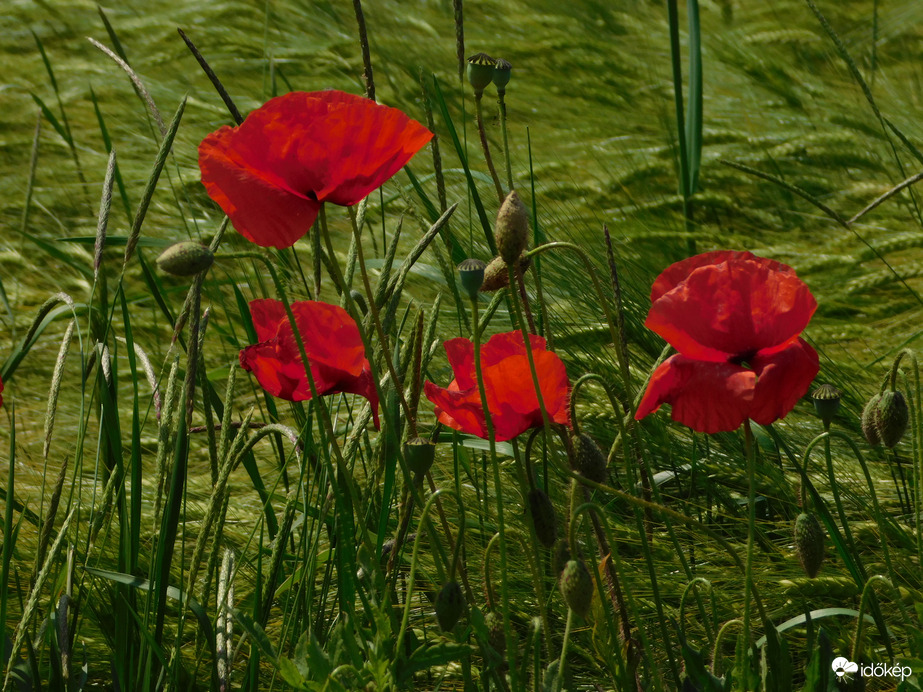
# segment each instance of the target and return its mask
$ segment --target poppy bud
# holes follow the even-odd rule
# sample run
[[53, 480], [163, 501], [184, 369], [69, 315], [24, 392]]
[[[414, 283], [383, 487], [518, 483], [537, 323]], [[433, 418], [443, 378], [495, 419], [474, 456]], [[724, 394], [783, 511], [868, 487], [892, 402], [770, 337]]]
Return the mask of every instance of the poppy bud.
[[841, 404], [841, 395], [839, 390], [831, 384], [824, 384], [815, 389], [812, 396], [816, 412], [826, 428], [830, 426], [835, 415]]
[[365, 298], [362, 293], [356, 290], [350, 290], [350, 296], [352, 300], [362, 313], [364, 315], [368, 314], [368, 309], [367, 304]]
[[794, 537], [796, 553], [800, 562], [809, 578], [813, 578], [817, 575], [824, 559], [824, 531], [815, 514], [802, 512], [796, 519], [794, 529]]
[[875, 394], [869, 400], [863, 410], [861, 418], [861, 426], [863, 434], [870, 446], [878, 446], [882, 443], [875, 422], [878, 404], [881, 398], [880, 394]]
[[490, 84], [493, 79], [495, 68], [496, 60], [484, 53], [477, 53], [467, 58], [467, 77], [476, 94], [480, 94]]
[[572, 468], [586, 478], [597, 483], [604, 483], [607, 479], [607, 461], [606, 456], [594, 440], [585, 433], [571, 435], [571, 444], [573, 451]]
[[566, 565], [561, 575], [559, 585], [561, 593], [569, 607], [582, 617], [586, 617], [589, 613], [593, 594], [593, 580], [583, 560], [569, 560]]
[[536, 535], [543, 546], [547, 548], [554, 546], [556, 538], [556, 514], [551, 500], [543, 490], [534, 487], [528, 494], [528, 505]]
[[465, 608], [465, 600], [460, 586], [457, 581], [453, 580], [445, 584], [436, 596], [435, 609], [437, 621], [441, 629], [447, 632], [452, 630], [460, 618]]
[[461, 262], [457, 267], [462, 287], [471, 299], [476, 298], [478, 292], [481, 288], [484, 281], [486, 264], [482, 260], [470, 258]]
[[413, 472], [416, 477], [422, 477], [431, 467], [434, 461], [435, 455], [435, 444], [424, 438], [416, 437], [407, 441], [403, 446], [403, 454], [408, 467]]
[[571, 553], [567, 540], [563, 538], [556, 540], [552, 554], [552, 566], [555, 575], [560, 575], [571, 558]]
[[506, 60], [501, 58], [496, 60], [495, 66], [492, 79], [500, 95], [505, 94], [505, 89], [511, 78], [511, 63]]
[[209, 248], [195, 241], [183, 241], [175, 244], [166, 249], [156, 260], [160, 269], [167, 273], [182, 277], [195, 275], [209, 268], [213, 263], [214, 255]]
[[500, 255], [508, 265], [516, 262], [526, 247], [528, 238], [529, 220], [528, 211], [514, 189], [508, 195], [499, 209], [495, 229], [495, 238], [498, 250]]
[[[483, 292], [491, 292], [496, 291], [509, 285], [509, 274], [506, 262], [501, 257], [497, 256], [487, 265], [484, 271], [484, 280], [480, 290]], [[524, 274], [531, 265], [531, 258], [521, 256], [519, 259], [519, 271]]]
[[875, 411], [875, 426], [882, 444], [890, 449], [896, 446], [906, 431], [909, 420], [909, 410], [904, 395], [899, 391], [887, 391], [881, 396]]
[[506, 641], [502, 616], [494, 610], [486, 614], [485, 619], [485, 624], [488, 634], [488, 641], [493, 648], [499, 653], [504, 653], [506, 649]]

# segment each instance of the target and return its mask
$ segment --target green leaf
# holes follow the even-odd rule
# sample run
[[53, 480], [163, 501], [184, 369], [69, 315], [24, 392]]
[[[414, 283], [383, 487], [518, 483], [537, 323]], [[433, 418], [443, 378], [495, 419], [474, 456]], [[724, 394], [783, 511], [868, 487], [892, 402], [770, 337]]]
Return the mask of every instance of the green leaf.
[[442, 666], [469, 656], [475, 651], [474, 647], [449, 641], [445, 641], [430, 645], [424, 645], [417, 648], [406, 661], [399, 662], [398, 679], [398, 686], [402, 687], [410, 682], [414, 674], [419, 671], [428, 669], [434, 666]]

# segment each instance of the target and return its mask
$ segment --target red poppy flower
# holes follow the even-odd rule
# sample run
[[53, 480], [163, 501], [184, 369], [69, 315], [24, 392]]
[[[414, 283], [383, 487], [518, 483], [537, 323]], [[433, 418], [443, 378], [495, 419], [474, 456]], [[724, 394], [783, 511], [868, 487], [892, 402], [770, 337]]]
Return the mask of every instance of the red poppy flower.
[[[318, 394], [351, 393], [363, 396], [371, 403], [375, 426], [379, 428], [378, 413], [378, 399], [368, 360], [355, 322], [342, 307], [321, 302], [303, 301], [293, 303], [291, 307], [302, 339]], [[251, 315], [260, 342], [240, 351], [240, 363], [245, 370], [253, 372], [261, 386], [272, 395], [291, 401], [304, 401], [312, 397], [303, 362], [283, 304], [279, 300], [263, 299], [250, 302]]]
[[400, 111], [356, 95], [331, 90], [316, 92], [294, 92], [272, 99], [251, 114], [237, 127], [224, 126], [207, 136], [198, 147], [202, 181], [210, 197], [219, 204], [241, 234], [262, 247], [288, 248], [309, 231], [324, 201], [346, 206], [358, 203], [402, 168], [433, 136], [429, 130]]
[[720, 251], [698, 255], [669, 266], [655, 281], [651, 295], [652, 304], [645, 325], [659, 334], [679, 352], [665, 361], [653, 374], [634, 418], [641, 420], [664, 403], [672, 404], [672, 418], [697, 431], [711, 433], [735, 430], [748, 418], [765, 425], [785, 416], [807, 391], [819, 369], [817, 352], [799, 336], [818, 306], [809, 289], [789, 266], [745, 252]]
[[[518, 331], [493, 335], [481, 348], [481, 363], [486, 394], [497, 441], [506, 441], [531, 428], [543, 426], [543, 422], [522, 334]], [[473, 342], [464, 338], [455, 338], [443, 343], [456, 379], [445, 389], [427, 381], [424, 389], [426, 397], [435, 405], [437, 420], [451, 428], [487, 439], [487, 427], [476, 378]], [[546, 411], [551, 421], [570, 426], [568, 401], [569, 383], [564, 365], [556, 354], [545, 349], [545, 339], [530, 334], [533, 356]]]

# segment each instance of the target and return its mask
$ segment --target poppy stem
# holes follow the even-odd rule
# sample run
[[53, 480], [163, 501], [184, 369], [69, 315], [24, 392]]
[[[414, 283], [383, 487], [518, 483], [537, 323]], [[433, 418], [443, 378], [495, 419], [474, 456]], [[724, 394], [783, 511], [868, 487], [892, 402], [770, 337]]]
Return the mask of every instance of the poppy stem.
[[476, 116], [476, 120], [483, 152], [485, 157], [485, 161], [494, 183], [500, 204], [502, 204], [505, 198], [501, 184], [492, 159], [483, 120], [482, 97], [483, 91], [475, 91]]
[[[747, 461], [748, 499], [748, 534], [745, 567], [744, 609], [743, 616], [743, 631], [746, 642], [747, 652], [751, 651], [750, 612], [750, 606], [752, 587], [752, 570], [756, 515], [755, 510], [755, 450], [753, 442], [753, 435], [749, 419], [745, 419], [744, 423], [745, 443], [745, 453]], [[749, 666], [749, 660], [746, 660], [745, 665]]]
[[515, 325], [521, 332], [538, 403], [542, 416], [543, 426], [547, 429], [551, 422], [545, 405], [535, 364], [530, 336], [523, 318], [516, 293], [512, 288], [516, 281], [517, 268], [512, 265], [508, 265], [508, 269], [511, 289], [510, 296], [515, 318]]
[[[374, 293], [369, 280], [362, 247], [361, 236], [353, 209], [349, 207], [349, 216], [354, 236], [358, 262], [365, 290], [368, 297], [368, 305], [373, 324], [379, 339], [383, 358], [405, 415], [411, 439], [417, 437], [416, 414], [412, 412], [404, 395], [404, 390], [402, 382], [395, 370], [387, 339], [383, 329]], [[322, 208], [320, 218], [325, 242], [332, 260], [334, 256], [326, 222], [326, 218]], [[360, 315], [344, 282], [344, 295], [346, 299], [351, 313], [356, 316]], [[331, 262], [340, 272], [335, 260]]]
[[512, 177], [507, 128], [507, 113], [505, 99], [505, 90], [498, 89], [498, 103], [503, 146], [505, 157], [506, 172], [508, 188], [512, 190], [514, 189]]
[[[485, 424], [494, 478], [500, 551], [500, 572], [504, 577], [508, 574], [507, 565], [507, 547], [506, 542], [501, 478], [496, 446], [496, 437], [485, 386], [481, 361], [481, 336], [479, 324], [479, 308], [477, 295], [471, 298], [473, 331], [472, 336], [475, 371], [479, 395], [485, 419]], [[511, 615], [509, 593], [504, 578], [500, 585], [503, 625], [507, 648], [511, 689], [520, 689], [518, 682], [518, 667], [515, 654], [518, 645], [511, 629]]]

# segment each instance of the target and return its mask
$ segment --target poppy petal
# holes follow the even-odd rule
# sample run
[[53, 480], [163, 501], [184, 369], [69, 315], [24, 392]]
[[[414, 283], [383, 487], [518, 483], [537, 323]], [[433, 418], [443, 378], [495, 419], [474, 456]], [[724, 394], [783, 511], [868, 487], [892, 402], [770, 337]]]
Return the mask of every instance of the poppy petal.
[[242, 157], [233, 138], [234, 129], [225, 126], [205, 138], [199, 146], [199, 162], [202, 181], [209, 195], [230, 218], [235, 228], [250, 241], [263, 247], [288, 248], [309, 231], [320, 209], [320, 202], [280, 186], [278, 180], [265, 169], [256, 167]]
[[453, 429], [487, 439], [487, 428], [480, 397], [476, 388], [463, 391], [457, 390], [457, 383], [453, 381], [449, 388], [439, 387], [431, 382], [427, 381], [424, 386], [424, 395], [434, 404], [437, 421]]
[[[371, 404], [376, 428], [378, 428], [378, 399], [368, 360], [365, 355], [357, 325], [341, 307], [314, 301], [301, 301], [291, 304], [292, 310], [310, 366], [310, 370], [318, 395], [338, 393], [355, 393], [367, 398]], [[259, 337], [267, 337], [258, 343], [242, 349], [240, 353], [240, 366], [254, 374], [261, 386], [272, 395], [291, 401], [303, 401], [311, 398], [311, 390], [299, 349], [283, 304], [279, 300], [265, 299], [252, 301], [250, 305], [251, 315]]]
[[677, 353], [659, 366], [652, 376], [634, 418], [640, 420], [656, 410], [664, 403], [672, 404], [672, 419], [699, 432], [708, 433], [726, 432], [737, 429], [748, 416], [756, 383], [756, 374], [752, 371], [733, 364], [698, 361]]
[[444, 346], [450, 366], [455, 377], [456, 389], [465, 390], [477, 387], [476, 374], [474, 359], [474, 350], [473, 343], [467, 338], [454, 338], [444, 342]]
[[807, 391], [819, 371], [818, 353], [806, 342], [799, 338], [785, 348], [766, 353], [758, 353], [750, 363], [757, 375], [757, 381], [749, 417], [759, 424], [766, 425], [786, 416]]
[[316, 92], [294, 92], [276, 97], [248, 115], [245, 121], [236, 128], [224, 126], [204, 139], [198, 150], [203, 183], [209, 194], [231, 218], [238, 231], [257, 244], [269, 247], [288, 247], [308, 232], [323, 201], [348, 206], [356, 204], [394, 175], [433, 137], [430, 131], [400, 111], [356, 95], [333, 90]]
[[[784, 345], [796, 338], [807, 325], [817, 306], [809, 288], [785, 265], [752, 256], [742, 257], [743, 253], [736, 253], [719, 263], [699, 266], [653, 303], [645, 324], [660, 335], [682, 354], [697, 359], [718, 362], [737, 357], [745, 359], [760, 351]], [[666, 287], [667, 282], [653, 293]]]

